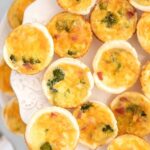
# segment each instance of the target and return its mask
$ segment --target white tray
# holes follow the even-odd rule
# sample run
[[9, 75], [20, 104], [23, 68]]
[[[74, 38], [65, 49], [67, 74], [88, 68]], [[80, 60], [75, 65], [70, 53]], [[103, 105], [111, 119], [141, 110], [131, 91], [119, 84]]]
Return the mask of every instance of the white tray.
[[[47, 103], [47, 99], [44, 96], [43, 92], [41, 88], [40, 87], [36, 93], [35, 87], [36, 89], [36, 85], [41, 83], [42, 73], [38, 75], [31, 76], [21, 75], [13, 71], [13, 73], [18, 75], [17, 79], [14, 75], [12, 77], [12, 83], [16, 82], [20, 84], [21, 85], [15, 85], [22, 89], [23, 92], [17, 93], [17, 96], [19, 99], [20, 108], [22, 119], [27, 123], [33, 113], [42, 108], [46, 106], [51, 106]], [[55, 1], [49, 0], [36, 0], [36, 2], [35, 2], [28, 7], [25, 13], [24, 18], [24, 23], [28, 23], [37, 22], [44, 24], [46, 24], [50, 19], [52, 17], [57, 13], [63, 10], [57, 5], [56, 0]], [[102, 42], [101, 42], [94, 37], [93, 41], [88, 53], [83, 57], [79, 59], [90, 67], [92, 72], [93, 72], [92, 66], [92, 62], [97, 50], [102, 44]], [[109, 94], [105, 92], [94, 87], [91, 97], [88, 99], [93, 100], [100, 101], [106, 104], [110, 104], [109, 103], [116, 95]], [[4, 17], [0, 25], [0, 59], [2, 56], [2, 51], [5, 39], [8, 34], [11, 30], [8, 24], [6, 17]], [[139, 58], [142, 64], [143, 64], [148, 60], [150, 59], [150, 55], [145, 52], [144, 51], [140, 46], [137, 40], [137, 38], [136, 33], [129, 41], [136, 49], [138, 53]], [[1, 106], [5, 106], [6, 102], [11, 98], [1, 93], [0, 94], [0, 102]], [[141, 88], [139, 81], [132, 87], [127, 91], [137, 91], [141, 93], [142, 93]], [[88, 150], [88, 148], [83, 146], [79, 144], [76, 150]], [[32, 98], [27, 100], [27, 93], [31, 93], [29, 94], [32, 95]], [[30, 85], [29, 82], [34, 76], [35, 80]], [[97, 148], [100, 150], [106, 150], [106, 147], [100, 147], [102, 148]], [[150, 142], [150, 136], [145, 138], [147, 140]], [[55, 56], [54, 60], [59, 59], [57, 58], [59, 57]], [[43, 98], [41, 101], [40, 98], [41, 94]], [[138, 11], [139, 15], [142, 13]], [[22, 84], [26, 85], [25, 88]]]

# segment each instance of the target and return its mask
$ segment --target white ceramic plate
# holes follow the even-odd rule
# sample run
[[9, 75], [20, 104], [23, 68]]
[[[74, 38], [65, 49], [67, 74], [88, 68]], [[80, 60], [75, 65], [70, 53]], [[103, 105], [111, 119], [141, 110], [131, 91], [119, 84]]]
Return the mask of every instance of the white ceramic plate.
[[[37, 75], [30, 76], [24, 75], [19, 74], [14, 71], [12, 73], [11, 79], [13, 87], [19, 100], [21, 116], [26, 124], [32, 115], [34, 113], [38, 110], [46, 106], [50, 106], [50, 105], [45, 97], [41, 87], [41, 79], [44, 71]], [[48, 0], [37, 0], [27, 8], [24, 17], [24, 23], [28, 23], [37, 22], [41, 23], [45, 25], [54, 15], [63, 10], [57, 5], [56, 1]], [[103, 44], [99, 41], [94, 37], [93, 41], [88, 53], [83, 57], [80, 60], [90, 67], [92, 72], [93, 72], [92, 66], [92, 62], [95, 55], [98, 49], [98, 48]], [[93, 100], [100, 101], [106, 104], [108, 104], [116, 95], [109, 94], [94, 87], [92, 91], [92, 96], [88, 99]], [[5, 39], [11, 30], [8, 24], [7, 19], [8, 18], [4, 17], [0, 25], [0, 58], [2, 58], [2, 52]], [[150, 55], [145, 52], [144, 51], [140, 46], [137, 40], [137, 38], [136, 33], [129, 41], [136, 49], [138, 53], [139, 58], [142, 64], [143, 64], [148, 60], [150, 59]], [[6, 102], [11, 98], [1, 93], [0, 94], [0, 102], [1, 106], [5, 106]], [[127, 91], [137, 91], [142, 93], [141, 88], [139, 81], [132, 88]], [[88, 148], [84, 146], [79, 144], [76, 150], [88, 150]], [[106, 150], [106, 147], [100, 147], [102, 148], [98, 148], [98, 150]], [[150, 137], [146, 137], [146, 141], [147, 139], [150, 143]], [[55, 56], [54, 60], [59, 59], [57, 58], [59, 57]], [[21, 92], [17, 92], [19, 88]], [[141, 14], [139, 11], [139, 15]]]

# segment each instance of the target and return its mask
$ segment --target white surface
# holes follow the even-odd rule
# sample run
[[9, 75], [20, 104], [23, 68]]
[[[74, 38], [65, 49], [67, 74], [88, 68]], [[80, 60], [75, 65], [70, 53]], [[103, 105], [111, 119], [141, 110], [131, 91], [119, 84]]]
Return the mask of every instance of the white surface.
[[6, 137], [2, 136], [1, 138], [0, 136], [0, 149], [3, 150], [14, 150], [14, 149], [12, 145]]
[[44, 107], [46, 107], [50, 106], [43, 92], [42, 87], [42, 83], [41, 85], [42, 80], [43, 72], [32, 76], [20, 74], [14, 71], [13, 70], [11, 77], [11, 83], [13, 88], [15, 92], [17, 97], [18, 97], [20, 107], [20, 111], [22, 119], [25, 123], [29, 122], [30, 119], [32, 115], [40, 109]]
[[[38, 6], [38, 9], [35, 9], [30, 10], [30, 12], [28, 16], [30, 18], [26, 19], [30, 21], [27, 22], [30, 22], [37, 21], [45, 24], [48, 21], [44, 19], [43, 21], [43, 14], [44, 12], [46, 16], [44, 18], [48, 19], [48, 20], [50, 19], [49, 17], [53, 16], [55, 14], [58, 7], [54, 1], [50, 0], [38, 0], [38, 2], [40, 2]], [[81, 60], [91, 68], [91, 71], [93, 71], [92, 66], [93, 57], [95, 56], [96, 52], [102, 43], [100, 42], [95, 38], [94, 38], [93, 42], [90, 48], [88, 53], [82, 58], [79, 60]], [[92, 92], [93, 92], [91, 98], [90, 96], [90, 100], [95, 100], [103, 102], [108, 104], [115, 96], [107, 93], [103, 91], [99, 90], [95, 87]], [[139, 58], [142, 63], [143, 64], [146, 60], [150, 59], [150, 56], [140, 47], [138, 41], [137, 43], [137, 38], [135, 34], [134, 36], [130, 41], [130, 42], [136, 49], [138, 53]], [[0, 44], [0, 51], [2, 48], [4, 39], [4, 35], [8, 32], [7, 20], [4, 20], [3, 23], [4, 24], [3, 28], [0, 29], [0, 41], [2, 41]], [[135, 90], [141, 92], [141, 88], [139, 82], [137, 82], [134, 87], [133, 87], [129, 90]], [[79, 145], [76, 150], [86, 150], [89, 149], [81, 145]], [[16, 142], [16, 146], [17, 148], [19, 142], [14, 141], [15, 144]], [[50, 9], [49, 7], [43, 8], [43, 6], [49, 6], [52, 8]], [[19, 139], [13, 138], [11, 136], [12, 140], [17, 140]], [[105, 150], [105, 148], [99, 148], [99, 150]], [[21, 148], [21, 150], [24, 150], [23, 146], [20, 146]], [[46, 5], [40, 3], [44, 3], [45, 1]], [[40, 10], [42, 13], [39, 13]], [[38, 14], [36, 11], [38, 10]], [[18, 150], [20, 150], [19, 147]], [[39, 15], [34, 15], [37, 14]], [[60, 11], [59, 9], [58, 11]], [[7, 134], [8, 136], [8, 133]], [[150, 140], [149, 141], [150, 143]], [[20, 144], [21, 145], [21, 142]]]

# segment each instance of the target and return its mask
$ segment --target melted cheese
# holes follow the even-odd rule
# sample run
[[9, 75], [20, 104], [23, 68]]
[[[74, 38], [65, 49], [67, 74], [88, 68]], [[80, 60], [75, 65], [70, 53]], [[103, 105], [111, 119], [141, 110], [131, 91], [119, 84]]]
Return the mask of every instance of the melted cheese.
[[122, 135], [124, 136], [120, 136], [113, 141], [108, 147], [107, 150], [134, 150], [132, 149], [137, 150], [149, 150], [150, 148], [150, 147], [149, 143], [148, 143], [142, 139], [133, 135]]
[[137, 27], [137, 31], [138, 39], [140, 43], [144, 50], [148, 52], [149, 54], [150, 52], [150, 13], [144, 13], [138, 23]]
[[140, 81], [141, 81], [142, 89], [145, 95], [150, 99], [150, 62], [147, 62], [144, 66], [142, 71]]
[[98, 66], [95, 71], [96, 71], [98, 75], [100, 71], [102, 75], [102, 79], [99, 79], [106, 85], [113, 88], [125, 87], [129, 87], [134, 84], [138, 76], [137, 76], [139, 73], [139, 65], [137, 65], [137, 61], [135, 57], [128, 51], [123, 49], [114, 48], [108, 50], [103, 53], [99, 61]]
[[92, 40], [92, 34], [90, 26], [91, 25], [87, 22], [80, 16], [64, 12], [65, 13], [56, 14], [58, 15], [54, 16], [52, 20], [48, 23], [47, 27], [49, 31], [53, 38], [55, 47], [55, 52], [61, 57], [74, 57], [74, 58], [83, 56], [88, 50]]
[[[80, 128], [80, 141], [85, 144], [92, 148], [92, 149], [96, 149], [98, 146], [103, 145], [109, 142], [117, 135], [118, 128], [117, 130], [117, 124], [115, 119], [112, 113], [109, 109], [109, 108], [104, 105], [100, 103], [94, 102], [88, 102], [75, 109], [73, 113], [77, 120]], [[107, 125], [108, 126], [112, 129], [107, 131], [106, 131], [105, 129]]]
[[138, 93], [133, 92], [129, 92], [121, 95], [114, 99], [112, 103], [111, 104], [111, 108], [115, 115], [118, 122], [119, 134], [123, 134], [127, 133], [136, 135], [141, 137], [149, 134], [150, 132], [150, 127], [149, 129], [150, 123], [150, 101], [145, 97], [142, 95]]
[[[37, 24], [27, 24], [18, 27], [12, 32], [10, 34], [7, 38], [5, 43], [4, 52], [4, 57], [8, 65], [13, 69], [21, 73], [28, 74], [33, 74], [37, 73], [45, 68], [50, 62], [53, 55], [53, 45], [52, 40], [45, 27], [41, 25]], [[48, 33], [48, 37], [47, 35]]]
[[134, 8], [131, 6], [127, 0], [100, 0], [99, 2], [94, 9], [91, 15], [91, 25], [93, 30], [95, 34], [100, 40], [104, 41], [108, 41], [118, 39], [126, 40], [130, 38], [133, 34], [135, 32], [137, 19], [137, 15]]
[[14, 0], [13, 3], [10, 8], [8, 12], [8, 19], [9, 23], [12, 28], [15, 28], [22, 24], [24, 12], [25, 10], [34, 0]]
[[46, 73], [44, 79], [46, 82], [47, 84], [48, 80], [52, 80], [51, 81], [54, 79], [53, 74], [53, 70], [57, 69], [59, 68], [64, 74], [64, 79], [54, 85], [53, 88], [57, 90], [57, 92], [52, 92], [54, 91], [50, 90], [48, 86], [46, 87], [48, 91], [49, 99], [50, 102], [57, 106], [63, 107], [66, 108], [75, 107], [79, 105], [85, 101], [89, 91], [90, 87], [90, 83], [89, 79], [87, 75], [89, 73], [89, 69], [88, 68], [82, 69], [81, 67], [71, 64], [63, 63], [56, 66], [56, 67], [50, 70]]
[[19, 110], [19, 106], [18, 102], [16, 98], [15, 98], [11, 100], [4, 108], [3, 112], [4, 120], [7, 126], [10, 130], [11, 131], [16, 134], [22, 134], [22, 136], [25, 132], [26, 126], [21, 119]]
[[134, 0], [135, 2], [141, 5], [148, 6], [150, 6], [150, 0]]
[[3, 93], [11, 94], [12, 96], [13, 92], [13, 91], [10, 84], [10, 78], [11, 70], [3, 60], [0, 64], [0, 91], [5, 92]]
[[29, 149], [36, 150], [40, 150], [44, 143], [48, 142], [52, 149], [53, 150], [74, 150], [77, 143], [77, 131], [74, 125], [68, 117], [63, 114], [56, 112], [44, 112], [46, 113], [42, 114], [35, 120], [30, 129], [30, 131], [29, 136], [28, 134], [29, 139], [27, 139], [26, 138]]
[[96, 1], [94, 0], [57, 0], [59, 5], [66, 10], [69, 11], [73, 13], [81, 14], [85, 15], [83, 14], [88, 14], [91, 8], [92, 8]]

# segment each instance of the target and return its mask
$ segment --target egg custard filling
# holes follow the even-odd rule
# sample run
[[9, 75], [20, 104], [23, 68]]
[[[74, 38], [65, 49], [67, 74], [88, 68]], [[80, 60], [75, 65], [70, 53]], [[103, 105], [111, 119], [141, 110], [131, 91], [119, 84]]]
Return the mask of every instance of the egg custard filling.
[[107, 150], [134, 150], [132, 149], [137, 150], [149, 150], [150, 148], [149, 142], [148, 144], [145, 140], [144, 140], [136, 136], [132, 135], [125, 134], [127, 135], [120, 136], [115, 139], [108, 147]]
[[141, 94], [134, 92], [127, 92], [120, 95], [113, 100], [111, 104], [111, 108], [114, 113], [118, 123], [119, 133], [119, 134], [123, 134], [127, 133], [132, 134], [143, 137], [144, 136], [149, 134], [150, 132], [150, 127], [149, 129], [150, 123], [150, 101], [145, 97]]
[[99, 63], [98, 61], [97, 67], [95, 71], [100, 81], [109, 87], [113, 88], [126, 87], [126, 88], [129, 87], [134, 84], [136, 79], [137, 79], [139, 72], [139, 66], [137, 63], [137, 58], [135, 58], [131, 52], [122, 48], [113, 48], [108, 50], [106, 50], [102, 55], [100, 59], [99, 57]]
[[90, 147], [90, 148], [95, 149], [99, 146], [106, 144], [112, 140], [116, 136], [118, 131], [117, 127], [117, 123], [113, 114], [109, 109], [108, 107], [103, 104], [96, 102], [94, 102], [90, 101], [92, 102], [87, 102], [83, 104], [74, 110], [73, 114], [77, 120], [80, 128], [80, 142]]
[[59, 55], [61, 57], [71, 57], [75, 58], [83, 56], [88, 50], [92, 40], [92, 34], [91, 30], [90, 25], [87, 21], [84, 20], [82, 16], [77, 15], [65, 12], [61, 13], [60, 13], [53, 17], [51, 21], [47, 24], [47, 29], [48, 27], [49, 32], [52, 36], [54, 41], [55, 51], [55, 53]]
[[10, 84], [10, 80], [11, 70], [5, 62], [3, 59], [0, 63], [0, 91], [5, 93], [8, 94], [12, 95], [13, 93], [13, 92], [12, 88]]
[[[93, 85], [93, 81], [89, 79], [89, 75], [91, 79], [92, 77], [89, 68], [86, 67], [82, 68], [82, 67], [72, 63], [68, 61], [69, 62], [63, 62], [63, 61], [58, 64], [57, 64], [57, 60], [55, 63], [57, 65], [54, 66], [49, 68], [45, 74], [44, 76], [43, 83], [43, 87], [46, 95], [51, 103], [57, 106], [63, 107], [66, 108], [75, 107], [81, 104], [86, 101], [90, 94], [90, 91]], [[73, 59], [68, 59], [71, 61], [76, 61]]]
[[59, 5], [66, 10], [73, 13], [80, 14], [84, 15], [89, 13], [91, 9], [94, 5], [96, 1], [97, 0], [57, 0]]
[[[33, 117], [29, 123], [27, 127], [26, 134], [26, 138], [27, 144], [29, 149], [34, 150], [74, 150], [76, 146], [78, 139], [79, 135], [79, 131], [78, 126], [75, 119], [70, 117], [74, 117], [70, 114], [67, 114], [71, 112], [68, 112], [64, 114], [63, 114], [61, 110], [59, 111], [49, 111], [54, 108], [49, 108], [48, 112], [46, 107], [46, 112], [43, 111], [40, 115], [36, 116], [36, 118]], [[60, 109], [62, 108], [57, 108]]]
[[20, 115], [19, 108], [18, 100], [15, 98], [13, 98], [10, 102], [9, 101], [7, 105], [6, 103], [6, 105], [3, 109], [3, 117], [6, 124], [6, 125], [10, 131], [16, 134], [24, 135], [26, 127], [25, 123], [22, 120]]
[[143, 49], [147, 52], [150, 53], [150, 13], [143, 13], [138, 23], [137, 28], [137, 32], [138, 40]]
[[141, 82], [142, 89], [145, 95], [150, 99], [150, 62], [148, 61], [143, 67], [141, 74], [140, 82]]
[[92, 29], [95, 34], [98, 38], [99, 40], [104, 41], [116, 40], [117, 39], [128, 40], [133, 34], [135, 32], [137, 19], [137, 14], [135, 10], [132, 6], [128, 1], [129, 0], [99, 0], [98, 4], [95, 7], [92, 13], [91, 14], [91, 23]]
[[15, 28], [22, 24], [23, 21], [23, 17], [25, 9], [33, 2], [35, 1], [33, 0], [14, 0], [12, 4], [9, 9], [7, 16], [10, 26], [14, 29]]
[[52, 58], [53, 54], [53, 41], [47, 30], [43, 25], [37, 24], [26, 24], [21, 26], [20, 26], [11, 32], [7, 38], [5, 43], [4, 50], [4, 56], [5, 60], [10, 67], [20, 73], [29, 74], [34, 74], [39, 72], [45, 68], [50, 62]]

